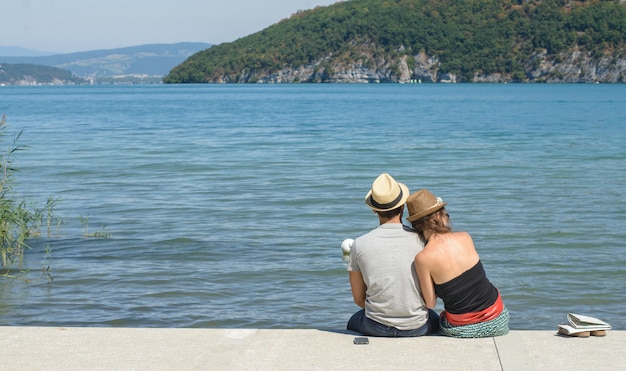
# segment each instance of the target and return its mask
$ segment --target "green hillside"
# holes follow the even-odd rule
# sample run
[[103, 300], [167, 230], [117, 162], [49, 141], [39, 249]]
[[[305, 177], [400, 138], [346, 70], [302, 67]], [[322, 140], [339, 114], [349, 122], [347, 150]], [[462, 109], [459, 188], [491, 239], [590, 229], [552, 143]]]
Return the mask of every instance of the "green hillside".
[[[163, 80], [167, 83], [233, 82], [257, 82], [273, 75], [287, 74], [293, 77], [293, 82], [314, 82], [333, 81], [337, 75], [354, 68], [386, 69], [387, 81], [399, 81], [405, 63], [412, 78], [419, 77], [419, 60], [434, 59], [437, 74], [455, 74], [461, 82], [473, 81], [478, 76], [498, 75], [509, 81], [528, 81], [542, 62], [558, 64], [571, 53], [578, 51], [597, 63], [604, 57], [609, 64], [626, 58], [626, 4], [622, 1], [488, 0], [352, 0], [300, 12], [266, 29], [231, 43], [225, 43], [197, 53], [175, 68]], [[613, 78], [625, 80], [620, 71], [620, 76]]]
[[84, 79], [75, 76], [69, 71], [54, 67], [30, 64], [0, 64], [0, 84], [5, 85], [27, 85], [50, 84], [76, 84], [87, 83]]

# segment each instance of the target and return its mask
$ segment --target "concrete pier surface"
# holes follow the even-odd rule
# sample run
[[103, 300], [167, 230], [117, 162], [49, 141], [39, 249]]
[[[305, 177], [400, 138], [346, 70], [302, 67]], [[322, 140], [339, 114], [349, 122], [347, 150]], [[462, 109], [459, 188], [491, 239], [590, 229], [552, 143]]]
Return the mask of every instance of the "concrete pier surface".
[[329, 331], [309, 329], [212, 329], [15, 327], [0, 327], [0, 369], [7, 370], [434, 370], [626, 370], [626, 331], [608, 331], [605, 337], [574, 338], [557, 335], [555, 331], [511, 331], [507, 336], [479, 339], [457, 339], [438, 336], [415, 338], [384, 338], [368, 337], [369, 345], [354, 345], [353, 340], [357, 335], [344, 331]]

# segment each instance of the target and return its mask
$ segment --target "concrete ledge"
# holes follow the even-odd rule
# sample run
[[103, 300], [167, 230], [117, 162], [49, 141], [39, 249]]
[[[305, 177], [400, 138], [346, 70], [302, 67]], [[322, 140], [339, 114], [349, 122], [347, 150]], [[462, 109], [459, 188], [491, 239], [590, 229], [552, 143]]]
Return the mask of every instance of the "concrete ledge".
[[513, 331], [504, 337], [479, 339], [456, 339], [439, 336], [399, 339], [369, 337], [369, 345], [353, 345], [355, 335], [342, 331], [333, 332], [308, 329], [280, 330], [232, 329], [164, 329], [96, 328], [18, 327], [0, 327], [0, 362], [2, 370], [74, 370], [78, 369], [101, 370], [297, 370], [406, 370], [410, 369], [431, 370], [568, 370], [626, 369], [626, 331], [608, 331], [606, 337], [570, 338], [556, 335], [556, 331]]

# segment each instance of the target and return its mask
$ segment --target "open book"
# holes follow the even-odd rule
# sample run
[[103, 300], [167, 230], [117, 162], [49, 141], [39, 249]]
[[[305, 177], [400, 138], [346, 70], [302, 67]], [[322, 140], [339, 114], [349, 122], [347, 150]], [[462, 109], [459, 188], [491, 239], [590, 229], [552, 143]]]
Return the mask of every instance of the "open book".
[[558, 325], [558, 333], [566, 335], [571, 335], [580, 334], [588, 332], [598, 332], [602, 331], [603, 335], [605, 330], [610, 330], [611, 326], [607, 323], [599, 319], [593, 317], [569, 313], [567, 315], [568, 324]]

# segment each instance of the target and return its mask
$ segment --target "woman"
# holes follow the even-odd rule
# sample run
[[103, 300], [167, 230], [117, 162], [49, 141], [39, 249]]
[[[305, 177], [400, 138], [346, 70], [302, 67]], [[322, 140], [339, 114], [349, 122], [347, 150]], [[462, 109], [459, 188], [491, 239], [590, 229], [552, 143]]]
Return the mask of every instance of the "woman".
[[508, 333], [509, 316], [497, 289], [487, 278], [478, 254], [475, 249], [471, 236], [466, 232], [454, 232], [451, 227], [449, 216], [446, 212], [445, 203], [426, 189], [411, 194], [407, 201], [409, 215], [407, 219], [425, 242], [425, 248], [415, 256], [415, 264], [423, 297], [427, 308], [434, 308], [438, 297], [442, 298], [446, 310], [440, 314], [440, 332], [447, 336], [471, 338], [499, 336]]

